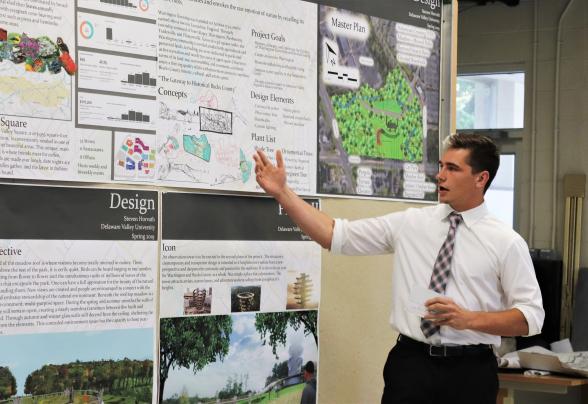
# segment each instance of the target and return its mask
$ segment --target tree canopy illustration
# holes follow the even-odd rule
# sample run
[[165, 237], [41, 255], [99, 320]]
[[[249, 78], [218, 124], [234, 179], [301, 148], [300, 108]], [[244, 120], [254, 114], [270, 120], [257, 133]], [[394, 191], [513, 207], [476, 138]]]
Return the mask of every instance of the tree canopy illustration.
[[265, 343], [266, 334], [269, 339], [268, 342], [272, 349], [273, 354], [277, 356], [276, 352], [278, 345], [286, 345], [286, 332], [288, 325], [297, 330], [304, 325], [304, 335], [312, 334], [318, 347], [317, 316], [317, 311], [295, 311], [293, 312], [263, 313], [256, 314], [255, 327], [260, 334]]
[[15, 378], [12, 373], [8, 367], [0, 367], [0, 400], [4, 400], [16, 394], [17, 387]]
[[182, 367], [190, 369], [195, 373], [218, 359], [223, 360], [229, 351], [230, 337], [232, 330], [232, 318], [228, 316], [205, 316], [201, 317], [167, 318], [161, 320], [160, 333], [160, 379], [159, 402], [162, 402], [164, 389], [170, 368], [178, 368]]

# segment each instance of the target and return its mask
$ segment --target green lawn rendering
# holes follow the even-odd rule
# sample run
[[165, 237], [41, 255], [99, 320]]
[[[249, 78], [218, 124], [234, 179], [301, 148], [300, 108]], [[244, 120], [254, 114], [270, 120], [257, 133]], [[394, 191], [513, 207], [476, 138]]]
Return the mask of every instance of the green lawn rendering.
[[[67, 404], [69, 401], [68, 397], [62, 395], [58, 396], [38, 398], [32, 397], [23, 397], [18, 400], [22, 404]], [[11, 402], [10, 400], [7, 402]]]
[[[19, 397], [19, 404], [66, 404], [70, 402], [69, 397], [63, 394], [54, 394], [52, 395], [45, 395], [40, 397], [34, 396]], [[135, 404], [138, 402], [145, 402], [145, 397], [141, 397], [142, 401], [138, 400], [136, 396], [131, 395], [127, 396], [113, 395], [105, 394], [101, 400], [106, 404]], [[86, 404], [99, 403], [97, 396], [80, 394], [76, 393], [73, 399], [73, 404]], [[12, 400], [8, 400], [9, 403]]]
[[384, 86], [377, 90], [365, 84], [355, 91], [332, 96], [332, 102], [343, 147], [349, 155], [358, 155], [364, 157], [391, 159], [413, 162], [421, 162], [423, 157], [423, 139], [422, 110], [418, 97], [413, 95], [410, 87], [401, 69], [397, 67], [388, 73]]
[[25, 395], [18, 397], [9, 397], [8, 402], [16, 402], [20, 404], [63, 404], [67, 403], [80, 404], [128, 404], [149, 403], [153, 401], [152, 384], [153, 360], [133, 360], [125, 358], [121, 360], [102, 360], [82, 362], [78, 361], [62, 364], [47, 364], [33, 371], [27, 376], [24, 388]]
[[298, 383], [300, 384], [293, 385], [280, 390], [276, 392], [272, 391], [266, 393], [258, 397], [251, 401], [245, 400], [238, 401], [238, 404], [243, 404], [250, 403], [261, 404], [266, 403], [279, 404], [300, 403], [302, 392], [305, 386], [305, 383]]

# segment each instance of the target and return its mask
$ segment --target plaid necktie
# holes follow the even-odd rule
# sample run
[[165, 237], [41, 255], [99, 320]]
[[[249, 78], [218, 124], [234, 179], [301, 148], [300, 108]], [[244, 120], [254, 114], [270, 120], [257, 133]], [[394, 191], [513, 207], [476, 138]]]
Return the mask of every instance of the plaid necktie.
[[[450, 227], [446, 239], [441, 247], [434, 265], [430, 281], [429, 288], [439, 293], [443, 294], [446, 288], [450, 273], [454, 248], [455, 236], [458, 225], [463, 221], [462, 216], [455, 212], [449, 214]], [[428, 338], [439, 331], [439, 327], [434, 325], [430, 320], [421, 319], [421, 329], [424, 335]]]

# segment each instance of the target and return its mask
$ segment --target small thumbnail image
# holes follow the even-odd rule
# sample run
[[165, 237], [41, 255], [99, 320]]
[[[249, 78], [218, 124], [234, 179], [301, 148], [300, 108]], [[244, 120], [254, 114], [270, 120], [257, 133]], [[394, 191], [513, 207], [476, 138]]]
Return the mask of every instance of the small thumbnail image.
[[231, 288], [231, 312], [245, 312], [258, 311], [260, 310], [261, 286], [236, 286]]
[[205, 288], [196, 288], [192, 290], [189, 287], [186, 291], [183, 296], [184, 308], [184, 315], [209, 314], [211, 313], [212, 291], [212, 286], [207, 289]]
[[289, 270], [287, 273], [287, 278], [288, 282], [287, 287], [287, 300], [286, 309], [313, 309], [318, 308], [318, 294], [315, 288], [313, 281], [314, 274], [308, 272], [304, 272]]
[[154, 178], [156, 166], [156, 159], [155, 136], [149, 135], [141, 135], [129, 133], [117, 132], [115, 136], [116, 148], [114, 156], [114, 173], [115, 179], [131, 179], [142, 180]]

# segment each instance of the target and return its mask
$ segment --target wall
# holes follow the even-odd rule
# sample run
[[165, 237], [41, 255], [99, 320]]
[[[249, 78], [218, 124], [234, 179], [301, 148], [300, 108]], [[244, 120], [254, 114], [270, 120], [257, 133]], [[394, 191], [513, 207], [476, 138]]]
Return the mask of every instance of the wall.
[[[336, 257], [325, 251], [323, 255], [323, 281], [320, 326], [319, 403], [379, 403], [383, 385], [381, 373], [387, 354], [397, 335], [388, 325], [392, 257]], [[531, 150], [530, 134], [531, 122], [533, 27], [534, 0], [523, 0], [514, 9], [498, 3], [472, 7], [472, 3], [462, 2], [459, 16], [458, 71], [466, 72], [526, 70], [525, 128], [521, 140], [504, 141], [503, 150], [517, 153], [516, 228], [529, 241], [530, 208]], [[588, 63], [588, 1], [575, 0], [563, 22], [560, 79], [560, 124], [557, 227], [555, 249], [562, 251], [563, 213], [562, 177], [567, 173], [588, 173], [588, 158], [582, 158], [588, 150], [588, 90], [587, 85]], [[536, 149], [534, 235], [533, 247], [549, 248], [551, 243], [552, 183], [555, 67], [557, 22], [568, 0], [538, 0], [538, 8]], [[405, 209], [407, 204], [387, 202], [323, 199], [323, 209], [332, 216], [365, 217]], [[386, 17], [385, 1], [364, 2], [348, 0], [337, 2], [337, 6]], [[579, 397], [546, 396], [535, 393], [516, 393], [516, 404], [546, 402], [552, 399], [567, 403], [579, 402]], [[581, 255], [581, 266], [588, 266], [588, 252]], [[588, 228], [588, 214], [585, 202], [583, 228]], [[582, 243], [583, 250], [588, 251], [588, 237], [585, 233]]]
[[[319, 324], [319, 379], [318, 399], [321, 404], [332, 403], [342, 404], [349, 403], [380, 403], [383, 388], [382, 370], [389, 351], [396, 341], [397, 333], [391, 329], [388, 320], [391, 306], [392, 256], [388, 255], [364, 257], [352, 257], [336, 256], [325, 251], [322, 260], [322, 291]], [[322, 209], [331, 216], [353, 219], [381, 215], [419, 205], [380, 201], [347, 200], [330, 198], [322, 200]]]
[[[534, 239], [531, 246], [538, 248], [551, 248], [552, 189], [553, 177], [555, 70], [557, 27], [559, 18], [569, 0], [538, 0], [537, 85], [535, 197], [534, 202], [534, 227], [530, 232], [531, 130], [531, 112], [533, 84], [532, 70], [533, 50], [534, 0], [521, 0], [519, 6], [511, 7], [498, 3], [472, 7], [472, 3], [461, 1], [459, 17], [458, 54], [458, 72], [468, 72], [524, 70], [526, 74], [525, 126], [521, 140], [507, 142], [502, 149], [517, 152], [517, 184], [516, 219], [518, 231], [528, 240]], [[557, 180], [558, 186], [555, 249], [561, 253], [563, 242], [563, 212], [564, 200], [562, 186], [563, 175], [570, 173], [588, 173], [588, 159], [583, 159], [583, 154], [588, 150], [587, 125], [588, 89], [587, 85], [588, 65], [588, 3], [584, 0], [574, 0], [564, 20], [561, 41], [560, 94], [560, 125]], [[581, 266], [588, 266], [588, 252], [581, 255]], [[588, 251], [588, 238], [585, 233], [582, 243], [582, 250]], [[588, 215], [584, 214], [583, 227], [588, 227]]]

